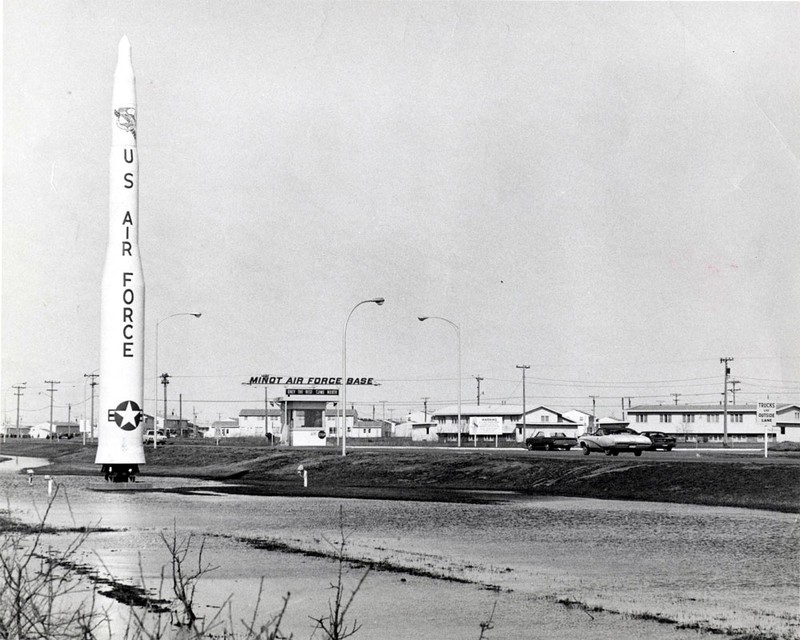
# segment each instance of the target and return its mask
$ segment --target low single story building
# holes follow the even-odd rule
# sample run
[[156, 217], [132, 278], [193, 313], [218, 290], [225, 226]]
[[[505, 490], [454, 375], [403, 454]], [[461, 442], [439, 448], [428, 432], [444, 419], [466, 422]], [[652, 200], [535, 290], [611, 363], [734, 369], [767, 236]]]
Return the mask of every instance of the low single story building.
[[440, 426], [435, 422], [409, 422], [410, 434], [412, 441], [427, 442], [437, 442], [439, 439], [439, 434]]
[[37, 424], [30, 428], [29, 433], [31, 438], [39, 439], [60, 438], [72, 438], [81, 436], [80, 427], [77, 422], [70, 422], [54, 421], [51, 426], [50, 422]]
[[0, 437], [9, 438], [14, 438], [18, 437], [23, 438], [30, 438], [30, 431], [32, 427], [29, 425], [22, 425], [21, 423], [18, 429], [16, 424], [2, 424], [0, 427]]

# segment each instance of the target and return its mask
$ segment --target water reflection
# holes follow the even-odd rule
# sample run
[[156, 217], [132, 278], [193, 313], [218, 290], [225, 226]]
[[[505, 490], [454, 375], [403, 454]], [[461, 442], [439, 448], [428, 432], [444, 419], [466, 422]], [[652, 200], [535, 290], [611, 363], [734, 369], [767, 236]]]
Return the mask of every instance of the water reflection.
[[0, 452], [0, 473], [17, 473], [22, 470], [30, 468], [33, 469], [49, 465], [49, 460], [42, 458], [20, 456], [6, 456]]
[[[475, 607], [500, 599], [509, 625], [520, 625], [520, 636], [503, 632], [501, 638], [526, 637], [524, 615], [508, 610], [512, 602], [543, 617], [553, 616], [553, 599], [574, 600], [609, 610], [666, 617], [682, 623], [796, 634], [797, 628], [798, 540], [794, 515], [739, 509], [579, 499], [513, 499], [505, 503], [484, 505], [221, 495], [213, 494], [214, 483], [157, 480], [162, 489], [190, 484], [204, 489], [203, 495], [180, 495], [172, 493], [110, 494], [89, 491], [90, 478], [64, 478], [66, 499], [54, 506], [51, 523], [97, 523], [125, 531], [92, 535], [88, 554], [118, 578], [144, 578], [157, 583], [168, 558], [159, 534], [176, 529], [178, 533], [215, 534], [208, 540], [209, 558], [220, 567], [200, 590], [209, 605], [220, 593], [234, 593], [238, 603], [253, 599], [261, 575], [269, 575], [275, 595], [292, 589], [303, 607], [324, 603], [332, 569], [328, 562], [253, 549], [247, 540], [278, 539], [300, 549], [326, 551], [340, 535], [340, 505], [349, 552], [352, 556], [499, 588], [502, 595], [465, 595], [463, 586], [414, 578], [427, 597], [416, 603], [418, 616], [433, 618], [444, 607], [441, 594], [457, 592]], [[395, 619], [387, 613], [378, 617], [370, 607], [408, 597], [406, 588], [395, 575], [370, 577], [375, 586], [365, 594], [363, 613], [380, 625]], [[32, 518], [43, 502], [42, 486], [30, 488], [6, 475], [1, 481], [14, 507]], [[559, 638], [566, 620], [557, 616], [542, 637]], [[615, 638], [656, 637], [654, 629], [620, 634], [618, 618]], [[458, 637], [474, 635], [467, 624]], [[669, 637], [684, 637], [672, 626]], [[601, 637], [594, 626], [586, 637]], [[448, 616], [465, 614], [457, 606]], [[420, 634], [407, 637], [457, 637]]]

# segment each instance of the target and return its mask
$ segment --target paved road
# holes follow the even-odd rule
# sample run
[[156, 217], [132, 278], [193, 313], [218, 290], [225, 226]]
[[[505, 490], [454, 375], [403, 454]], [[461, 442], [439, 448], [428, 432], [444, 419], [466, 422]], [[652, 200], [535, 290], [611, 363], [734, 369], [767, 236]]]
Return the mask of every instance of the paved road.
[[662, 461], [673, 462], [677, 460], [701, 462], [716, 461], [756, 463], [761, 464], [800, 464], [800, 452], [771, 452], [765, 459], [763, 448], [750, 448], [678, 447], [669, 452], [661, 451], [644, 451], [641, 457], [636, 458], [631, 454], [622, 453], [615, 457], [608, 457], [600, 453], [593, 453], [586, 457], [578, 447], [569, 451], [548, 452], [544, 451], [530, 451], [520, 446], [508, 447], [474, 447], [470, 444], [458, 447], [392, 446], [370, 445], [348, 445], [347, 450], [365, 450], [386, 453], [401, 450], [422, 453], [431, 452], [458, 455], [480, 454], [485, 455], [515, 455], [536, 456], [550, 458], [577, 458], [596, 460], [605, 458], [619, 460], [628, 458], [644, 462]]

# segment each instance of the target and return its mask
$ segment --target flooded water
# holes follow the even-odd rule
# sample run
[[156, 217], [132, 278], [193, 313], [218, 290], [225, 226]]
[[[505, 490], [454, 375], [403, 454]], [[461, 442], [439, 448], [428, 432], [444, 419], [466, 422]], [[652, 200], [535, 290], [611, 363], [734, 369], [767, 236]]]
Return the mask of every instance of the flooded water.
[[[214, 492], [214, 483], [157, 479], [157, 488], [194, 487], [200, 493], [101, 493], [88, 490], [93, 479], [65, 477], [48, 519], [51, 525], [101, 525], [115, 530], [88, 536], [82, 559], [117, 579], [157, 586], [169, 558], [160, 534], [205, 537], [205, 560], [219, 567], [202, 581], [196, 598], [205, 616], [212, 616], [229, 594], [234, 604], [234, 621], [252, 615], [261, 577], [266, 579], [261, 613], [277, 612], [286, 593], [291, 591], [286, 626], [299, 638], [310, 637], [314, 626], [310, 618], [325, 615], [338, 568], [334, 560], [256, 548], [260, 540], [278, 541], [294, 550], [330, 552], [345, 532], [347, 557], [382, 563], [394, 571], [372, 571], [354, 602], [353, 615], [363, 626], [356, 638], [438, 639], [476, 637], [495, 606], [493, 638], [697, 638], [696, 626], [717, 630], [737, 629], [788, 638], [798, 637], [800, 565], [797, 519], [795, 515], [750, 510], [650, 503], [508, 496], [506, 502], [486, 505], [223, 495]], [[40, 517], [47, 500], [46, 483], [38, 472], [32, 486], [20, 475], [0, 475], [0, 487], [13, 511], [28, 522]], [[346, 584], [354, 586], [364, 569], [350, 568]], [[67, 542], [63, 534], [47, 538], [55, 546]], [[566, 607], [557, 600], [583, 603], [584, 608]]]

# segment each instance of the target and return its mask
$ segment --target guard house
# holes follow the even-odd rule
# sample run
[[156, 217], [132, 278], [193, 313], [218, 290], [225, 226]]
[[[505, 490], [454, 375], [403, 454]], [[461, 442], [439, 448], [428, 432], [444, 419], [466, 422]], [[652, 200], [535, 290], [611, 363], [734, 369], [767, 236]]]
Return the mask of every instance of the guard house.
[[280, 400], [285, 417], [283, 441], [292, 446], [326, 446], [328, 433], [325, 416], [328, 403], [338, 403], [339, 392], [337, 388], [287, 388], [285, 397]]

